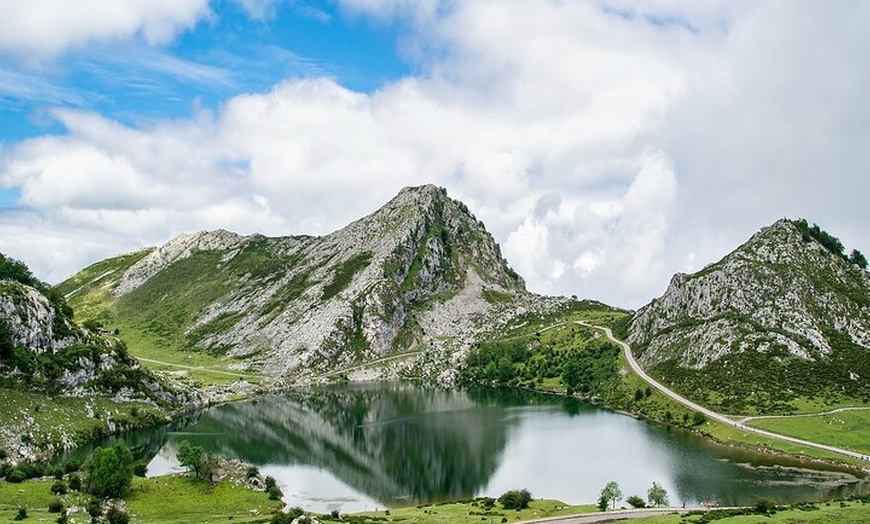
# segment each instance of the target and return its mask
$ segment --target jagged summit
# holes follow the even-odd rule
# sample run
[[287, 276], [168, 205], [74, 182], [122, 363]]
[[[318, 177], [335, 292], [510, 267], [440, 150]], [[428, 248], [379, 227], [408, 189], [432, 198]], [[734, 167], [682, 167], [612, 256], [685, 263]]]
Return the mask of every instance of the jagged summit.
[[[745, 243], [719, 261], [691, 275], [679, 274], [674, 276], [666, 292], [636, 313], [629, 327], [629, 340], [645, 368], [656, 370], [667, 379], [679, 381], [694, 375], [688, 370], [705, 370], [707, 375], [735, 373], [735, 379], [753, 383], [754, 377], [735, 371], [750, 366], [770, 366], [767, 381], [776, 381], [779, 370], [795, 372], [807, 363], [814, 365], [830, 387], [849, 389], [859, 381], [863, 385], [852, 393], [870, 395], [870, 365], [870, 275], [856, 260], [845, 256], [837, 239], [801, 220], [782, 219], [756, 233]], [[787, 374], [779, 378], [783, 386], [797, 392], [802, 388]]]
[[137, 259], [120, 257], [116, 263], [100, 270], [88, 269], [61, 285], [73, 303], [94, 302], [99, 290], [110, 290], [97, 314], [109, 325], [115, 318], [130, 327], [156, 333], [161, 343], [248, 358], [251, 366], [280, 376], [302, 368], [324, 371], [380, 358], [394, 351], [440, 346], [460, 352], [485, 331], [497, 328], [509, 316], [542, 300], [528, 293], [521, 278], [506, 263], [496, 242], [464, 204], [450, 198], [443, 188], [427, 185], [405, 188], [380, 209], [332, 233], [320, 237], [296, 236], [272, 238], [259, 235], [243, 236], [222, 230], [181, 235], [159, 247], [136, 255]]

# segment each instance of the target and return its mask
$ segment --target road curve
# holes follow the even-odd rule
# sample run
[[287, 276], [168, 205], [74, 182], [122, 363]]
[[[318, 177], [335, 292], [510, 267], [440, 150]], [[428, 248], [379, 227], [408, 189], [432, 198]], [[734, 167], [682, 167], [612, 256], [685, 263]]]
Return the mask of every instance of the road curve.
[[622, 347], [627, 361], [634, 372], [651, 386], [670, 398], [721, 423], [749, 432], [764, 436], [819, 449], [865, 461], [870, 461], [870, 456], [842, 448], [809, 441], [760, 429], [745, 425], [726, 416], [699, 405], [680, 395], [655, 380], [645, 373], [635, 359], [628, 344], [614, 337], [610, 328], [595, 325], [580, 321], [576, 321], [576, 323], [590, 328], [602, 330], [611, 341]]

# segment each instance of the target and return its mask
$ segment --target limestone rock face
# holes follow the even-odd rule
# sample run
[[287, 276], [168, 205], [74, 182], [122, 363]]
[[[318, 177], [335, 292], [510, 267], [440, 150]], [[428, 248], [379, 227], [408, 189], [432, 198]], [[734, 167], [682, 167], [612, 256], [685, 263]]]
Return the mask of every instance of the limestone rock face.
[[[56, 394], [74, 396], [97, 393], [171, 404], [178, 400], [174, 392], [170, 392], [156, 379], [127, 354], [122, 344], [117, 339], [100, 337], [76, 325], [66, 310], [50, 300], [40, 288], [10, 280], [0, 280], [0, 320], [9, 339], [2, 343], [18, 350], [4, 355], [0, 359], [0, 376], [17, 380], [24, 388]], [[117, 385], [106, 377], [117, 379]]]
[[38, 289], [16, 282], [0, 280], [0, 318], [4, 319], [10, 330], [12, 345], [23, 346], [38, 354], [48, 351], [53, 352], [80, 342], [80, 335], [69, 319], [59, 314], [46, 297]]
[[[528, 294], [521, 278], [508, 267], [496, 242], [464, 204], [448, 197], [444, 189], [429, 185], [405, 188], [381, 209], [326, 236], [265, 237], [261, 235], [242, 236], [224, 231], [184, 234], [155, 249], [123, 271], [100, 274], [99, 286], [108, 289], [118, 315], [145, 323], [167, 311], [179, 312], [168, 322], [183, 346], [246, 359], [249, 367], [274, 376], [290, 376], [303, 369], [322, 373], [380, 359], [403, 350], [442, 350], [453, 357], [518, 313], [551, 308], [561, 300]], [[70, 301], [82, 300], [95, 289], [78, 285]]]
[[639, 361], [646, 369], [673, 359], [684, 368], [703, 369], [711, 363], [728, 355], [751, 351], [766, 353], [779, 360], [789, 357], [811, 360], [826, 359], [832, 352], [832, 339], [845, 340], [851, 348], [863, 348], [866, 360], [870, 353], [870, 277], [866, 271], [833, 253], [801, 229], [798, 222], [783, 219], [755, 234], [743, 245], [717, 262], [692, 275], [678, 274], [674, 276], [666, 292], [636, 313], [629, 327], [628, 341], [640, 356]]

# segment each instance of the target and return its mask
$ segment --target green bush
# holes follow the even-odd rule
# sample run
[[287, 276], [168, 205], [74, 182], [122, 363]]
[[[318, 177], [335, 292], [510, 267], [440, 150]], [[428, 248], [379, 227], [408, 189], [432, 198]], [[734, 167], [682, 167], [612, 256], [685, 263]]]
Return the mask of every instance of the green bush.
[[136, 476], [145, 478], [147, 474], [147, 463], [143, 461], [137, 461], [133, 466], [133, 472]]
[[291, 524], [295, 520], [300, 517], [304, 516], [304, 510], [298, 507], [294, 507], [289, 509], [285, 512], [279, 512], [274, 515], [271, 520], [271, 524]]
[[68, 493], [68, 487], [65, 482], [61, 480], [56, 480], [52, 485], [50, 489], [52, 493], [58, 495], [62, 495]]
[[13, 518], [14, 521], [18, 521], [26, 519], [28, 516], [26, 507], [22, 506], [18, 508], [18, 512], [17, 513]]
[[530, 492], [526, 489], [519, 490], [509, 490], [499, 497], [498, 502], [502, 504], [503, 508], [507, 510], [519, 510], [527, 508], [532, 499]]
[[48, 513], [58, 513], [62, 512], [64, 508], [63, 503], [58, 497], [49, 503], [48, 508]]
[[92, 497], [89, 501], [87, 508], [86, 508], [88, 515], [92, 517], [92, 520], [95, 520], [102, 515], [102, 505], [100, 500], [94, 497]]
[[123, 509], [116, 506], [111, 506], [107, 511], [105, 516], [109, 523], [110, 524], [128, 524], [129, 520], [129, 514]]
[[646, 501], [638, 495], [632, 495], [626, 498], [626, 502], [634, 508], [642, 508], [646, 507]]
[[279, 487], [275, 485], [270, 486], [272, 487], [267, 488], [267, 493], [270, 500], [279, 500], [282, 498], [283, 494]]
[[23, 470], [19, 468], [15, 468], [7, 473], [6, 478], [7, 482], [14, 483], [20, 483], [27, 479], [28, 477], [27, 473]]

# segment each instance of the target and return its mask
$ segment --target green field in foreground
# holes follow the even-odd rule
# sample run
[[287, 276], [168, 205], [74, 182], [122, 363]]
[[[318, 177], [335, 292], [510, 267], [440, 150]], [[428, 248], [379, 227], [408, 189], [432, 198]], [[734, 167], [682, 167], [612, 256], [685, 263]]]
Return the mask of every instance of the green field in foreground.
[[[728, 517], [711, 521], [717, 524], [867, 524], [870, 520], [870, 504], [859, 501], [840, 502], [812, 506], [804, 509], [791, 509], [777, 512], [771, 515], [747, 515]], [[701, 514], [684, 517], [677, 515], [665, 515], [627, 521], [633, 524], [697, 524], [703, 522]]]
[[[252, 491], [225, 481], [214, 486], [182, 476], [168, 476], [150, 479], [134, 478], [132, 492], [125, 501], [131, 516], [131, 522], [163, 524], [221, 522], [264, 522], [269, 520], [273, 512], [284, 504], [269, 499], [265, 493]], [[58, 498], [49, 491], [54, 479], [42, 479], [18, 484], [0, 481], [0, 522], [9, 522], [17, 513], [20, 506], [27, 507], [28, 519], [23, 522], [55, 521], [59, 514], [47, 512], [49, 503]], [[70, 512], [68, 524], [81, 524], [90, 523], [90, 518], [82, 508], [86, 507], [89, 497], [80, 493], [72, 492], [60, 497], [66, 507], [74, 507], [78, 509]]]
[[[225, 481], [213, 486], [182, 475], [148, 479], [134, 478], [133, 489], [125, 501], [133, 522], [164, 524], [223, 522], [267, 522], [282, 503], [269, 500], [265, 493], [252, 491]], [[400, 522], [420, 524], [474, 523], [503, 522], [516, 522], [549, 517], [589, 513], [595, 511], [594, 505], [571, 506], [555, 500], [534, 500], [528, 509], [520, 511], [504, 510], [499, 505], [487, 511], [479, 500], [425, 505], [381, 511], [342, 515], [337, 520], [328, 515], [316, 516], [322, 522], [373, 523]], [[839, 523], [854, 524], [870, 522], [870, 505], [866, 500], [805, 505], [800, 509], [781, 510], [770, 516], [758, 515], [734, 516], [713, 521], [722, 524], [820, 524]], [[10, 522], [22, 506], [27, 509], [29, 522], [54, 522], [59, 514], [48, 512], [48, 504], [58, 498], [49, 491], [54, 479], [41, 479], [17, 484], [0, 481], [0, 522]], [[66, 508], [70, 508], [68, 524], [85, 524], [91, 521], [83, 508], [87, 505], [88, 496], [75, 492], [59, 497]], [[690, 524], [703, 522], [701, 515], [665, 515], [630, 521], [639, 524]]]
[[532, 501], [526, 510], [503, 510], [499, 504], [487, 511], [478, 500], [438, 504], [422, 505], [415, 507], [399, 508], [377, 512], [368, 512], [353, 514], [342, 518], [361, 523], [368, 522], [405, 522], [417, 524], [429, 524], [500, 522], [504, 519], [508, 522], [517, 522], [534, 519], [586, 513], [596, 511], [594, 505], [571, 506], [560, 501], [540, 499]]
[[747, 424], [759, 428], [812, 441], [840, 447], [863, 453], [870, 454], [870, 409], [839, 412], [825, 415], [750, 420]]

